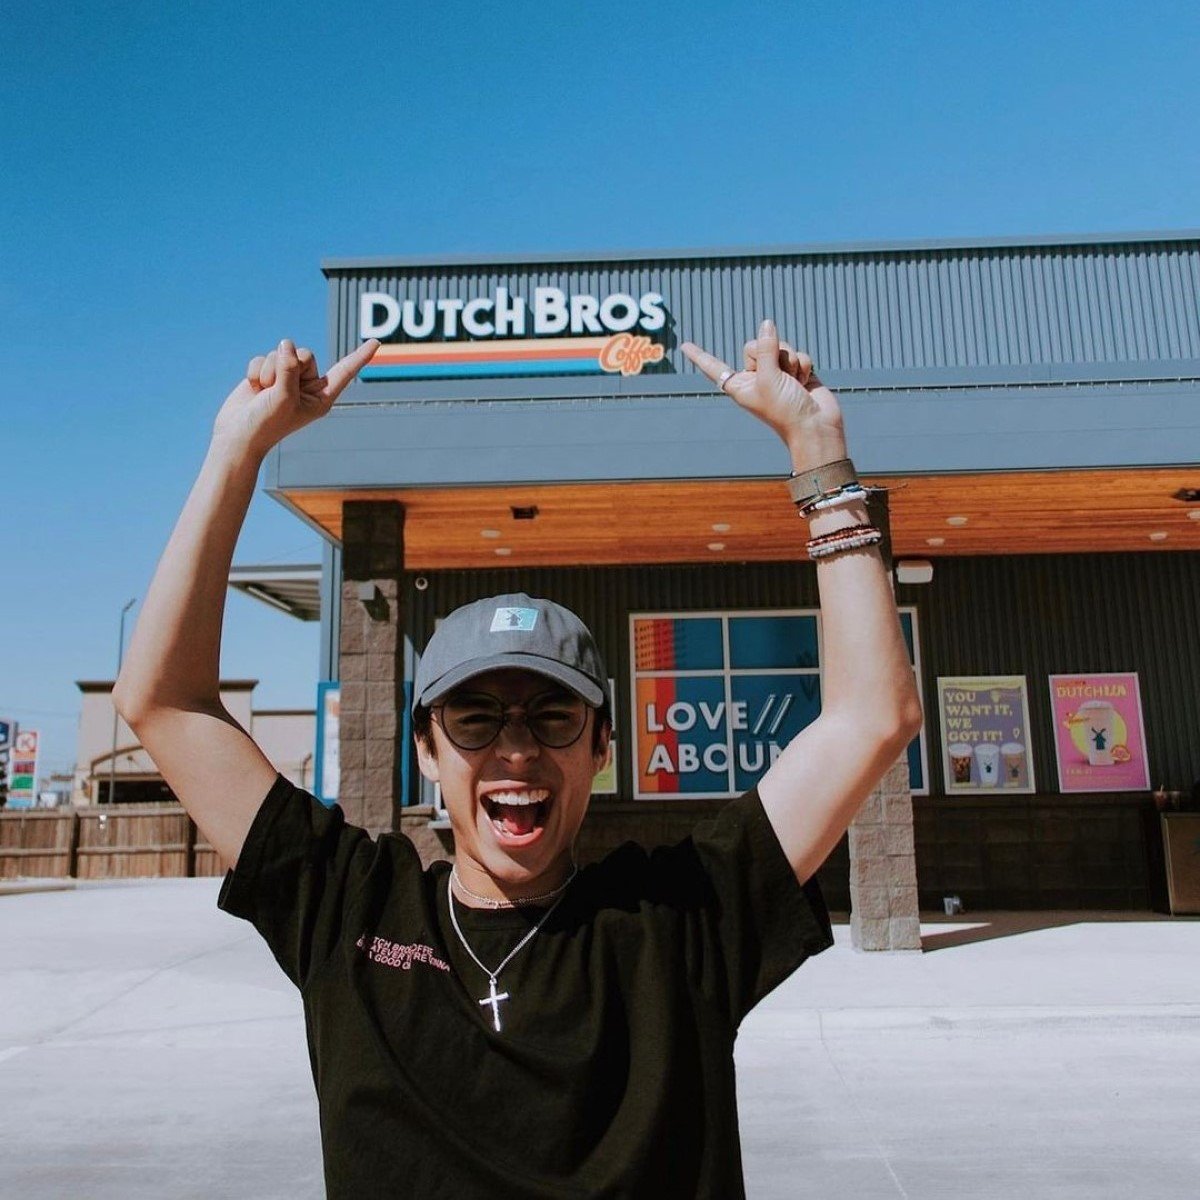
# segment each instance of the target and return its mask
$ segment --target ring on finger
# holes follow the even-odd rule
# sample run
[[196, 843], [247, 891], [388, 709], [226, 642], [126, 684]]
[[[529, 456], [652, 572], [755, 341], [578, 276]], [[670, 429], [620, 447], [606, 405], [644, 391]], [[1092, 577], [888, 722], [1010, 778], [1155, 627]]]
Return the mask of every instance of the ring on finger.
[[722, 372], [717, 381], [717, 385], [720, 390], [725, 391], [727, 382], [736, 372], [730, 368]]

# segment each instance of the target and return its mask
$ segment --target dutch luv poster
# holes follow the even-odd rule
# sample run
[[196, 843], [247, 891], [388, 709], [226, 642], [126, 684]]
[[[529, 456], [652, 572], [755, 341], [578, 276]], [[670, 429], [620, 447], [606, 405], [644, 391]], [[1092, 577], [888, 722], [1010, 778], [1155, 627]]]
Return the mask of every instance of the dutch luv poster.
[[1051, 675], [1049, 679], [1059, 782], [1061, 792], [1110, 792], [1150, 790], [1150, 783], [1138, 676], [1134, 672], [1079, 675]]
[[1034, 792], [1035, 785], [1028, 735], [1029, 726], [1026, 681], [1023, 676], [1006, 677], [939, 677], [937, 681], [945, 787], [946, 794], [979, 793], [1016, 794]]

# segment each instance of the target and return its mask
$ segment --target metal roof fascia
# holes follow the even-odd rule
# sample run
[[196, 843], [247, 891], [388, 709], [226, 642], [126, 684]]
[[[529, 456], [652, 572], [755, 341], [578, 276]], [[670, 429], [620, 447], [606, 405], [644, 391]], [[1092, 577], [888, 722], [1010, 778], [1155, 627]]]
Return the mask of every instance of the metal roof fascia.
[[874, 240], [826, 243], [803, 243], [760, 246], [594, 251], [572, 251], [476, 255], [332, 257], [320, 260], [322, 274], [371, 270], [594, 263], [668, 261], [707, 259], [751, 259], [929, 252], [936, 251], [1155, 244], [1200, 241], [1200, 228], [1196, 229], [1069, 234], [1006, 235], [993, 237]]
[[[786, 456], [770, 430], [714, 397], [587, 405], [515, 406], [504, 403], [360, 408], [293, 436], [285, 448], [277, 489], [360, 489], [384, 487], [447, 487], [511, 483], [600, 482], [618, 479], [759, 478], [783, 474]], [[858, 467], [869, 474], [1168, 465], [1180, 465], [1200, 438], [1200, 384], [1187, 382], [960, 390], [857, 393], [842, 398]], [[1085, 404], [1090, 418], [1082, 429], [1080, 411]]]

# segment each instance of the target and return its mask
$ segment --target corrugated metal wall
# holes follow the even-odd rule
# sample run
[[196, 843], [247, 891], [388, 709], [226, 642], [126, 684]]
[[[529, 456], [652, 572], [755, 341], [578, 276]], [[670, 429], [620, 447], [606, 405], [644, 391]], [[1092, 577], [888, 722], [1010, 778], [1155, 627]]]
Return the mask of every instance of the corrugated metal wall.
[[[692, 337], [732, 360], [761, 316], [769, 314], [829, 372], [971, 369], [1049, 364], [1177, 363], [1200, 358], [1200, 241], [1179, 240], [1081, 245], [813, 253], [614, 262], [432, 268], [329, 269], [333, 335], [338, 355], [357, 343], [358, 295], [368, 289], [416, 300], [485, 295], [501, 285], [530, 301], [534, 287], [544, 284], [583, 294], [663, 292], [676, 338]], [[645, 375], [682, 371], [685, 362], [672, 338], [666, 363]]]
[[[1057, 793], [1047, 675], [1055, 672], [1136, 670], [1140, 677], [1153, 781], [1187, 788], [1200, 774], [1200, 555], [1176, 553], [1013, 558], [993, 557], [939, 560], [931, 586], [898, 588], [898, 602], [918, 606], [932, 792], [941, 791], [935, 684], [937, 674], [1023, 674], [1027, 676], [1038, 792]], [[469, 600], [514, 589], [551, 597], [576, 610], [594, 631], [617, 687], [620, 787], [623, 798], [631, 795], [628, 761], [628, 614], [634, 611], [808, 607], [817, 605], [815, 570], [809, 565], [735, 564], [649, 568], [518, 569], [427, 573], [428, 589], [416, 590], [412, 572], [405, 577], [406, 628], [415, 648], [424, 647], [436, 619]]]

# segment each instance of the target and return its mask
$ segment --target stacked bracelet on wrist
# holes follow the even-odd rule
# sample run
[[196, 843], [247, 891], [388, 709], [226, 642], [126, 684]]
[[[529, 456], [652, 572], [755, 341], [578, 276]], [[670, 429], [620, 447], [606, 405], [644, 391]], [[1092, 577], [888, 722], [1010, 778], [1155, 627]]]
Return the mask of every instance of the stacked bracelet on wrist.
[[882, 540], [882, 531], [866, 522], [847, 527], [811, 540], [805, 545], [810, 556], [816, 560], [844, 552], [877, 544]]
[[[794, 472], [788, 481], [789, 491], [800, 515], [807, 518], [817, 513], [846, 505], [866, 503], [867, 493], [858, 480], [852, 461], [846, 458], [802, 472]], [[806, 548], [812, 559], [820, 559], [844, 552], [877, 544], [882, 540], [882, 532], [869, 522], [860, 522], [822, 535], [807, 542]]]

